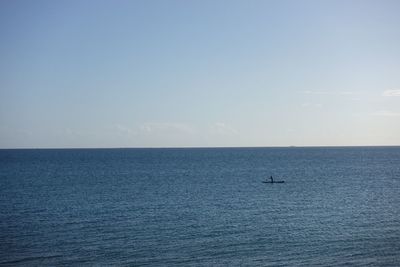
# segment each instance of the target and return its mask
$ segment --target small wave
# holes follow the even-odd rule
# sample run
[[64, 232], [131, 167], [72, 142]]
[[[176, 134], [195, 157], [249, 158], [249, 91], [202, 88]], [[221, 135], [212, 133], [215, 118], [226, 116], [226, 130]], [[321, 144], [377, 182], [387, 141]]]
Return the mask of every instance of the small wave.
[[27, 257], [19, 259], [12, 260], [0, 262], [0, 265], [16, 264], [21, 263], [30, 262], [28, 261], [44, 260], [49, 259], [62, 257], [62, 255], [52, 255], [50, 256], [41, 256]]

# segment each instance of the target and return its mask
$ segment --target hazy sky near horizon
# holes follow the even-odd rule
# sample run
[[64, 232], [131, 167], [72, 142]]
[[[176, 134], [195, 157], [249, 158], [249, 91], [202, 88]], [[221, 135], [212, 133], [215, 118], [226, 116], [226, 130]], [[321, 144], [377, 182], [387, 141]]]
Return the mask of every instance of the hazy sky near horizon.
[[156, 147], [233, 146], [400, 145], [400, 1], [232, 1], [154, 1], [94, 1], [6, 1], [0, 3], [0, 148], [46, 147]]

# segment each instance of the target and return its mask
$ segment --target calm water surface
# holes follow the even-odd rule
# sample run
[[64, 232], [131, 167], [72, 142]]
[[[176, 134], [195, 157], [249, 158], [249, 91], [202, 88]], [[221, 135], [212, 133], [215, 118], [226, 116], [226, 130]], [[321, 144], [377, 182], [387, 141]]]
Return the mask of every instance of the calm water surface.
[[[0, 150], [0, 266], [80, 266], [84, 265], [155, 266], [400, 266], [400, 147], [359, 147], [355, 148], [247, 148], [207, 149], [130, 149], [32, 150]], [[271, 175], [286, 182], [283, 184], [265, 184], [261, 182]]]

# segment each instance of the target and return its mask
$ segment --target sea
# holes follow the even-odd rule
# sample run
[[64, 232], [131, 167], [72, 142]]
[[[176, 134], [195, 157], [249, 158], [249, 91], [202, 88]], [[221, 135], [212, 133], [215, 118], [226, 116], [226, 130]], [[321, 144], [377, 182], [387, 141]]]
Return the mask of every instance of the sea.
[[[288, 147], [284, 148], [192, 148], [114, 149], [36, 149], [0, 150], [0, 266], [400, 266], [400, 147]], [[271, 177], [284, 183], [262, 183]]]

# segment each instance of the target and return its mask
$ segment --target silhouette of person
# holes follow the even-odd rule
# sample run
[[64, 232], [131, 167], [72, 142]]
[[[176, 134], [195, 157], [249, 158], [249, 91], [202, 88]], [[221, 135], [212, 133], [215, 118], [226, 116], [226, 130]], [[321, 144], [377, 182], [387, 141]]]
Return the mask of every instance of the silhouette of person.
[[273, 178], [274, 177], [270, 176], [271, 183], [275, 182], [273, 180]]

